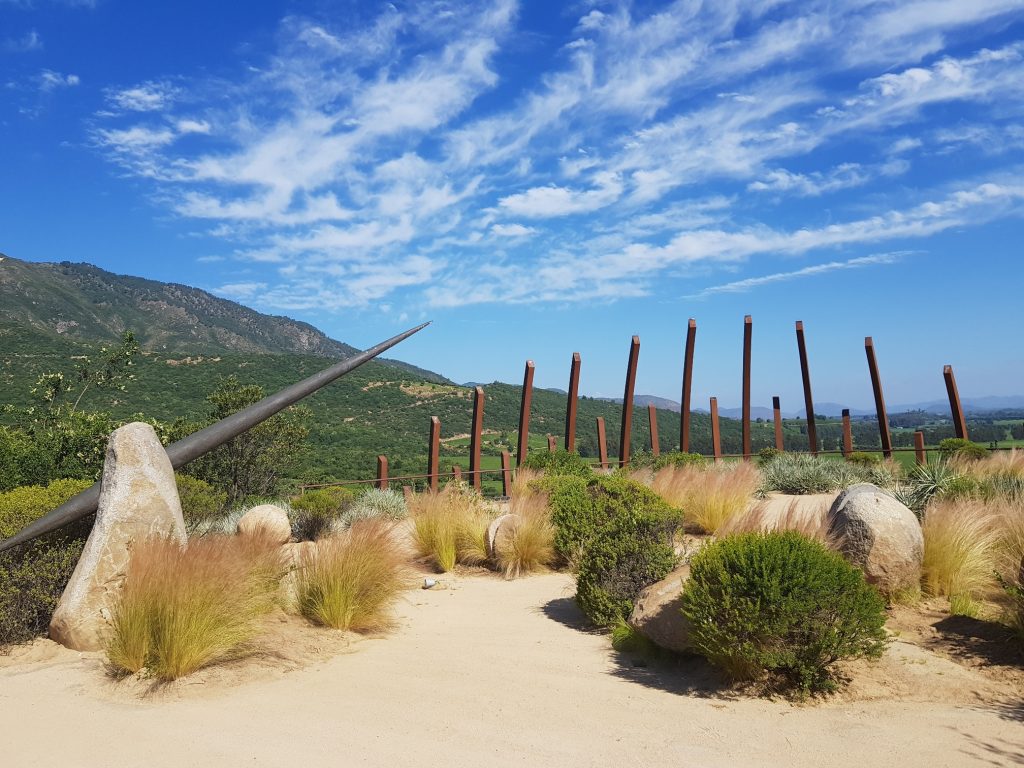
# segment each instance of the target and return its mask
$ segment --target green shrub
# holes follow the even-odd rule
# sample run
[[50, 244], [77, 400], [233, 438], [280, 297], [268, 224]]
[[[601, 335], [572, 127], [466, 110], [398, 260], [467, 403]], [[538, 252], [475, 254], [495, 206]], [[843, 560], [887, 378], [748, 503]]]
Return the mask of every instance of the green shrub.
[[875, 454], [862, 451], [853, 451], [845, 456], [846, 461], [852, 464], [870, 467], [880, 464], [882, 460]]
[[833, 460], [806, 454], [784, 453], [775, 457], [762, 466], [762, 492], [775, 491], [787, 494], [801, 495], [832, 492], [860, 482], [869, 482], [884, 488], [892, 488], [898, 479], [892, 466], [881, 462], [873, 463], [867, 465]]
[[697, 453], [675, 452], [663, 454], [655, 459], [652, 466], [654, 471], [670, 466], [680, 467], [681, 466], [694, 466], [699, 468], [703, 468], [707, 466], [707, 459], [702, 455]]
[[962, 438], [947, 438], [940, 441], [939, 446], [939, 450], [943, 457], [948, 458], [956, 457], [963, 460], [973, 461], [987, 458], [989, 454], [987, 449], [981, 445]]
[[585, 545], [603, 526], [620, 517], [634, 516], [647, 509], [654, 516], [681, 524], [682, 512], [668, 504], [649, 488], [624, 476], [607, 476], [595, 475], [589, 478], [574, 476], [557, 476], [545, 478], [538, 483], [539, 488], [548, 494], [552, 521], [556, 529], [554, 541], [556, 552], [566, 562], [574, 562]]
[[202, 524], [212, 522], [224, 517], [228, 494], [218, 491], [208, 483], [204, 481], [186, 474], [175, 473], [175, 478], [179, 497], [186, 526], [191, 530]]
[[[84, 539], [93, 523], [90, 517], [85, 520], [32, 542], [0, 554], [0, 649], [15, 643], [24, 642], [46, 632], [52, 614], [81, 554]], [[91, 481], [71, 480], [57, 480], [45, 487], [37, 486], [20, 487], [0, 494], [0, 539], [9, 537], [91, 485]]]
[[662, 506], [620, 508], [618, 512], [600, 524], [582, 546], [577, 565], [576, 600], [581, 609], [593, 623], [599, 626], [614, 626], [628, 617], [641, 590], [665, 577], [678, 563], [672, 542], [682, 523], [678, 515], [667, 515]]
[[861, 657], [877, 658], [884, 649], [885, 602], [864, 580], [862, 573], [837, 554], [794, 532], [744, 533], [727, 537], [704, 547], [692, 559], [690, 577], [682, 593], [682, 611], [693, 626], [691, 638], [695, 649], [735, 680], [758, 680], [766, 677], [802, 692], [834, 690], [833, 666], [838, 660]]
[[341, 486], [336, 486], [308, 491], [292, 499], [290, 505], [290, 515], [294, 537], [298, 540], [314, 540], [328, 531], [337, 520], [341, 519], [345, 511], [354, 498], [354, 492]]
[[769, 446], [761, 449], [758, 453], [758, 462], [759, 466], [764, 466], [769, 463], [778, 456], [782, 454], [782, 451], [774, 447]]
[[593, 474], [591, 467], [578, 453], [562, 450], [552, 451], [537, 451], [529, 454], [522, 464], [524, 468], [542, 471], [548, 475], [567, 475], [587, 477]]

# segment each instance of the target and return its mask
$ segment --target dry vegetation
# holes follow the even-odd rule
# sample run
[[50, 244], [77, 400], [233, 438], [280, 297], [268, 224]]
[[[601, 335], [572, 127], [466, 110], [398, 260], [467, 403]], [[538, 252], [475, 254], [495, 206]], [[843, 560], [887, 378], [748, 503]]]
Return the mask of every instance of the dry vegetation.
[[731, 518], [745, 511], [760, 483], [760, 476], [756, 467], [748, 463], [735, 463], [706, 469], [690, 465], [665, 467], [654, 473], [649, 482], [652, 489], [673, 506], [683, 510], [688, 524], [693, 524], [705, 533], [714, 534]]
[[810, 510], [799, 500], [793, 499], [780, 514], [773, 514], [770, 510], [769, 504], [765, 502], [758, 503], [746, 510], [727, 519], [717, 532], [719, 537], [742, 533], [760, 531], [794, 531], [810, 539], [818, 541], [833, 548], [834, 544], [828, 534], [828, 505], [822, 504]]
[[457, 563], [468, 565], [479, 565], [487, 561], [487, 530], [491, 517], [479, 496], [457, 483], [449, 483], [441, 491], [416, 494], [409, 506], [409, 512], [413, 522], [413, 542], [418, 556], [427, 559], [441, 572], [451, 572]]
[[246, 652], [258, 632], [260, 619], [274, 608], [279, 582], [284, 570], [280, 547], [262, 538], [211, 535], [195, 538], [183, 546], [170, 539], [154, 539], [138, 543], [129, 565], [122, 595], [113, 615], [113, 635], [106, 652], [112, 669], [126, 674], [143, 671], [160, 680], [173, 680], [199, 668]]
[[518, 517], [510, 523], [503, 526], [495, 545], [496, 567], [509, 579], [548, 568], [557, 558], [554, 545], [555, 529], [551, 519], [547, 495], [531, 490], [525, 482], [518, 495], [513, 495], [509, 511]]

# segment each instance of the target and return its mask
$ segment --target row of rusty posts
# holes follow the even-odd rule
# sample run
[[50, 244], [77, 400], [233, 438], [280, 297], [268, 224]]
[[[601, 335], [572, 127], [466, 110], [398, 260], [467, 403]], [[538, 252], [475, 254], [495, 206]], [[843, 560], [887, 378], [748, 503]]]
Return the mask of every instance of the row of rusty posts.
[[[618, 464], [623, 467], [630, 461], [632, 424], [640, 341], [639, 336], [633, 336], [630, 344], [623, 397]], [[688, 321], [683, 367], [679, 446], [684, 453], [690, 450], [692, 376], [697, 325], [693, 318]], [[751, 459], [751, 380], [752, 318], [748, 314], [744, 318], [742, 384], [742, 458]], [[804, 326], [802, 321], [796, 321], [795, 327], [803, 390], [809, 453], [816, 455], [819, 451]], [[865, 349], [875, 404], [882, 451], [886, 458], [892, 458], [892, 440], [872, 337], [865, 337]], [[482, 386], [474, 388], [468, 482], [479, 491], [481, 484], [481, 447], [485, 395]], [[521, 397], [518, 438], [515, 465], [520, 466], [527, 457], [535, 365], [528, 360], [525, 366]], [[564, 449], [575, 451], [581, 358], [575, 351], [571, 363], [565, 422]], [[967, 428], [952, 367], [946, 364], [943, 371], [956, 437], [967, 439]], [[429, 490], [438, 491], [440, 475], [439, 453], [441, 424], [437, 416], [431, 416], [427, 476]], [[712, 395], [710, 402], [712, 452], [715, 462], [723, 458], [717, 398]], [[599, 464], [604, 469], [610, 467], [604, 418], [596, 417]], [[780, 397], [773, 396], [774, 439], [776, 450], [784, 451], [783, 430]], [[842, 411], [842, 450], [847, 455], [854, 449], [849, 408]], [[656, 456], [660, 453], [656, 406], [649, 404], [650, 451]], [[512, 461], [508, 451], [501, 451], [501, 470], [503, 492], [508, 495], [511, 487]], [[377, 459], [377, 488], [388, 488], [388, 458], [381, 454]], [[920, 464], [927, 462], [923, 432], [914, 432], [916, 461]], [[556, 451], [556, 439], [548, 434], [548, 451]], [[461, 466], [454, 465], [452, 474], [458, 479], [462, 478]]]

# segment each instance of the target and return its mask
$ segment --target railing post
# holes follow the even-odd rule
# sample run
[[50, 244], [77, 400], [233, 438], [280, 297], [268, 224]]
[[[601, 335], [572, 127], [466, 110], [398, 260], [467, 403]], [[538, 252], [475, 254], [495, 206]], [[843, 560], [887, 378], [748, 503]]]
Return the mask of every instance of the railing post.
[[518, 447], [516, 459], [516, 467], [520, 466], [527, 456], [529, 431], [530, 412], [532, 400], [532, 392], [535, 367], [533, 361], [527, 360], [525, 368], [522, 392], [519, 424]]
[[511, 458], [508, 450], [502, 450], [501, 455], [502, 485], [502, 494], [507, 497], [511, 495]]
[[629, 463], [631, 447], [630, 448], [633, 405], [637, 366], [640, 346], [639, 337], [634, 335], [631, 341], [624, 391], [623, 402], [622, 421], [620, 435], [619, 458], [619, 465], [624, 466]]
[[482, 387], [476, 386], [474, 390], [472, 424], [470, 442], [469, 473], [471, 486], [478, 491], [481, 489], [481, 446], [484, 411], [484, 405], [485, 395]]
[[457, 482], [462, 482], [462, 473], [460, 465], [454, 463], [452, 466], [453, 479]]
[[849, 456], [853, 449], [852, 444], [852, 432], [850, 416], [850, 409], [842, 409], [842, 416], [843, 444], [843, 452], [844, 456]]
[[813, 455], [817, 455], [818, 445], [816, 435], [816, 426], [813, 400], [803, 325], [802, 321], [796, 321], [796, 333], [800, 363], [805, 403], [805, 410], [807, 426], [807, 432], [810, 451]]
[[915, 431], [914, 435], [915, 453], [916, 463], [922, 466], [927, 464], [927, 459], [924, 435], [923, 431]]
[[748, 314], [744, 319], [743, 366], [742, 397], [742, 451], [744, 461], [749, 460], [752, 452], [751, 441], [751, 357], [752, 335], [752, 317]]
[[648, 411], [650, 435], [651, 447], [652, 454], [656, 457], [660, 455], [660, 449], [657, 418], [657, 411], [654, 404], [648, 404]]
[[775, 442], [775, 447], [779, 452], [784, 451], [784, 437], [780, 399], [778, 396], [773, 396], [773, 403], [774, 432]]
[[438, 488], [439, 479], [438, 475], [439, 471], [439, 454], [440, 432], [441, 426], [439, 418], [435, 416], [430, 416], [430, 429], [428, 463], [428, 473], [429, 488], [432, 492], [436, 492]]
[[953, 424], [956, 437], [963, 439], [969, 439], [964, 415], [952, 366], [946, 365], [943, 370], [944, 377], [950, 405]]
[[579, 352], [574, 352], [572, 358], [569, 386], [567, 399], [566, 420], [564, 444], [567, 451], [571, 452], [575, 450], [576, 427], [578, 403], [578, 398], [581, 358]]
[[721, 458], [721, 444], [719, 422], [718, 406], [716, 397], [710, 397], [710, 412], [712, 440], [713, 456], [715, 462], [719, 462]]
[[388, 461], [386, 455], [378, 455], [377, 460], [377, 474], [376, 487], [379, 489], [384, 490], [388, 488]]
[[892, 458], [891, 436], [877, 364], [872, 337], [865, 337], [865, 349], [868, 362], [874, 397], [879, 428], [881, 445], [885, 458]]
[[548, 433], [547, 438], [547, 445], [548, 451], [552, 453], [557, 451], [556, 438]]
[[408, 504], [412, 501], [414, 494], [413, 488], [408, 485], [402, 485], [403, 494], [404, 498], [407, 504]]
[[691, 413], [691, 392], [693, 369], [693, 364], [696, 330], [696, 319], [690, 318], [688, 322], [687, 336], [684, 357], [680, 426], [680, 450], [685, 453], [689, 452]]
[[596, 417], [597, 438], [599, 454], [600, 466], [603, 469], [608, 468], [608, 457], [606, 437], [604, 417]]

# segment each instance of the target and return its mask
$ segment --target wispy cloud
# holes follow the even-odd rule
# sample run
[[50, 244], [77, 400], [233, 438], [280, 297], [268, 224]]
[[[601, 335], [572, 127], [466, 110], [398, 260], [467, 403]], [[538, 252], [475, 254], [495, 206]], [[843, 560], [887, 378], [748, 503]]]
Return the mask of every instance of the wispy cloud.
[[734, 281], [705, 288], [683, 298], [692, 299], [703, 299], [717, 294], [734, 293], [745, 293], [761, 286], [839, 271], [864, 268], [869, 266], [886, 265], [895, 263], [905, 256], [907, 252], [895, 252], [853, 258], [845, 261], [835, 261], [818, 264], [787, 272], [776, 273]]
[[10, 53], [24, 53], [43, 50], [43, 44], [42, 38], [36, 30], [32, 29], [18, 37], [4, 39], [0, 41], [0, 51]]

